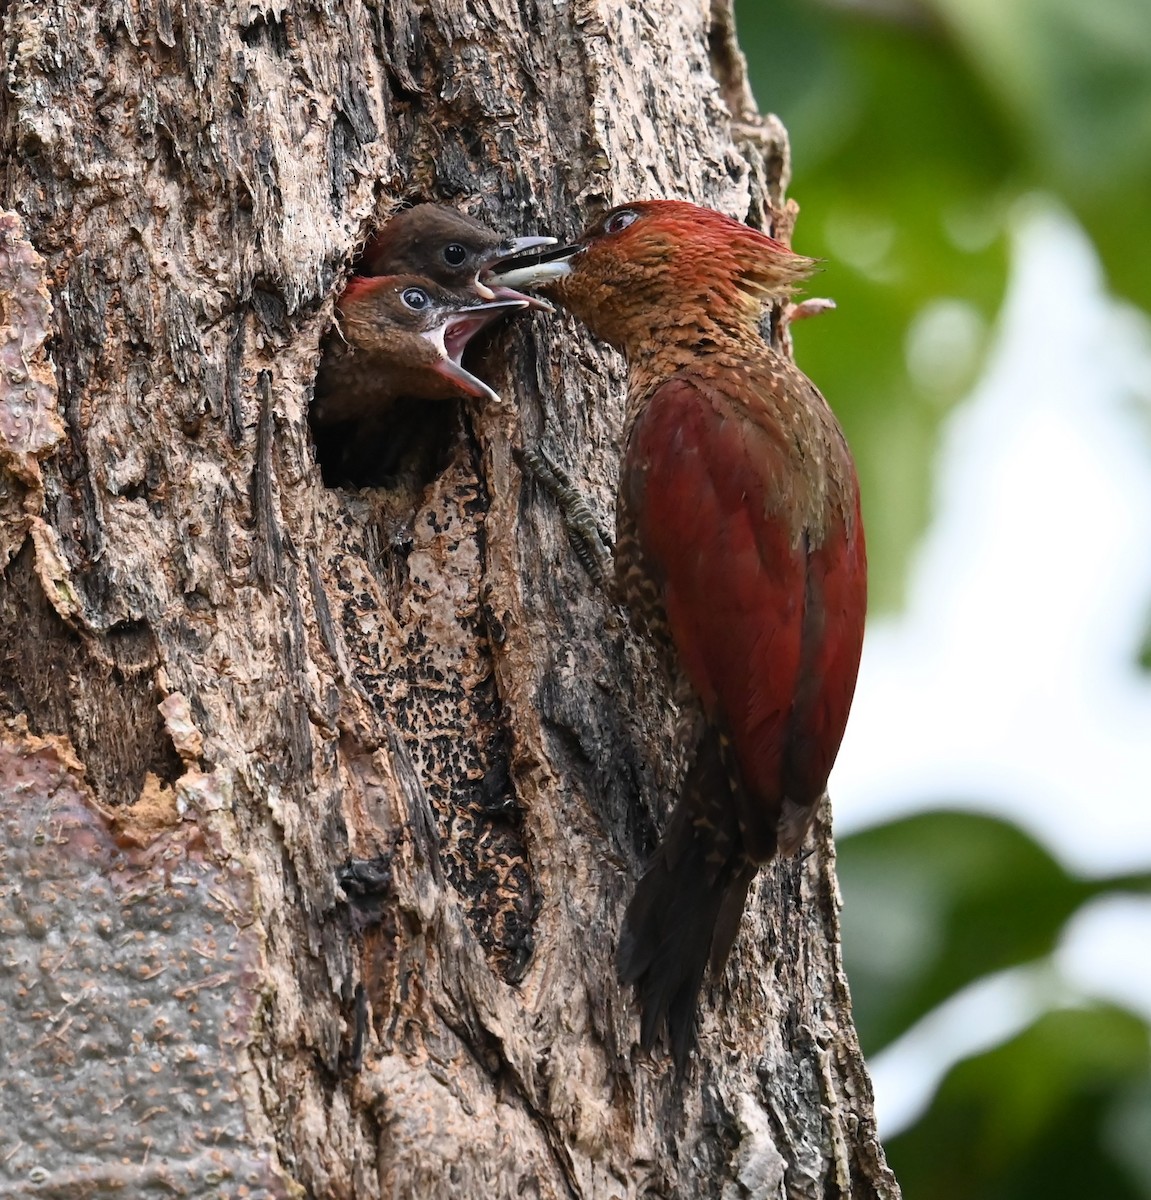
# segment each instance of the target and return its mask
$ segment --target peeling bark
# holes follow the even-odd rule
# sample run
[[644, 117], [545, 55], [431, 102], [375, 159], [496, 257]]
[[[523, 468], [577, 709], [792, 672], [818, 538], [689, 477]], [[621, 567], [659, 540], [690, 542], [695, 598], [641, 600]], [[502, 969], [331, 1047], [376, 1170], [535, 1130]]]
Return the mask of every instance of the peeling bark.
[[209, 4], [186, 0], [8, 0], [2, 21], [0, 249], [0, 668], [3, 969], [0, 973], [0, 1196], [176, 1195], [357, 1197], [898, 1197], [878, 1143], [841, 965], [832, 846], [824, 820], [808, 857], [763, 872], [723, 981], [706, 995], [697, 1063], [681, 1092], [666, 1057], [637, 1051], [638, 1017], [611, 964], [622, 909], [668, 808], [674, 720], [649, 654], [581, 569], [553, 507], [517, 467], [516, 448], [541, 444], [572, 473], [609, 525], [623, 394], [621, 363], [564, 317], [524, 320], [494, 333], [479, 368], [506, 400], [462, 412], [446, 468], [419, 493], [325, 489], [305, 420], [319, 347], [343, 279], [369, 230], [404, 200], [450, 201], [506, 232], [574, 234], [591, 205], [653, 195], [691, 197], [789, 234], [786, 133], [751, 102], [727, 4], [382, 0]]

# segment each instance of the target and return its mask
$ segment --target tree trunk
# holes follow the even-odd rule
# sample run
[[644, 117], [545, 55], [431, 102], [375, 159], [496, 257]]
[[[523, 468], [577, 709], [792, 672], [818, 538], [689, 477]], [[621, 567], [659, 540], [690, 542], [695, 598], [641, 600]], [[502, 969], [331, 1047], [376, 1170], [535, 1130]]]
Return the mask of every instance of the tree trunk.
[[481, 370], [505, 400], [462, 413], [447, 466], [421, 491], [325, 489], [314, 458], [306, 414], [322, 336], [358, 244], [402, 200], [454, 202], [507, 233], [576, 233], [590, 203], [682, 195], [790, 233], [785, 131], [753, 110], [727, 2], [551, 0], [311, 1], [7, 0], [3, 20], [0, 264], [0, 576], [3, 960], [0, 972], [0, 1196], [627, 1197], [897, 1197], [878, 1144], [839, 954], [836, 887], [826, 819], [807, 858], [763, 871], [723, 982], [705, 993], [696, 1064], [680, 1087], [665, 1053], [640, 1053], [636, 1004], [616, 983], [612, 960], [622, 909], [669, 806], [673, 717], [648, 653], [578, 564], [553, 503], [517, 467], [516, 447], [541, 444], [570, 469], [609, 527], [623, 397], [621, 363], [562, 316], [512, 323], [489, 340]]

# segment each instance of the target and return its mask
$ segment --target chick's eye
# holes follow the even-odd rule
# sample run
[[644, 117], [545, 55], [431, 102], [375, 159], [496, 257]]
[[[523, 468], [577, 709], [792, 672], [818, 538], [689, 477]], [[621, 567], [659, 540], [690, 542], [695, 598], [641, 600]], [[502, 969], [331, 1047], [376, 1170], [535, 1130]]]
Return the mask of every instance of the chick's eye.
[[443, 255], [444, 260], [451, 266], [459, 266], [463, 264], [467, 257], [467, 252], [465, 247], [458, 243], [451, 243], [444, 247]]
[[430, 298], [427, 292], [418, 287], [409, 287], [403, 291], [401, 298], [404, 304], [411, 309], [416, 310], [421, 310], [427, 307], [430, 302]]
[[611, 234], [618, 233], [632, 224], [639, 217], [636, 212], [629, 210], [622, 210], [611, 215], [607, 220], [604, 227], [606, 233]]

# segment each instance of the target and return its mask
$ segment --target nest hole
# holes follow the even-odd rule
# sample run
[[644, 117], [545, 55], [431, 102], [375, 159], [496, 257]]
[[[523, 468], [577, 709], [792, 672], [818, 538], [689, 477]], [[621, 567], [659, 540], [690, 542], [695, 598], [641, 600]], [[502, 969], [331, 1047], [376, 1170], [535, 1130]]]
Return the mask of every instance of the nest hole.
[[398, 399], [390, 402], [384, 411], [356, 420], [327, 424], [311, 423], [314, 448], [325, 486], [337, 488], [373, 488], [422, 490], [442, 472], [450, 460], [451, 450], [462, 433], [462, 412], [459, 400]]
[[[354, 420], [332, 423], [315, 421], [314, 407], [308, 416], [316, 459], [325, 486], [332, 488], [373, 488], [420, 493], [447, 468], [453, 447], [463, 432], [463, 414], [460, 399], [432, 400], [415, 397], [388, 400], [377, 410]], [[321, 348], [322, 356], [341, 351], [341, 335], [335, 323], [325, 335]], [[369, 276], [362, 249], [351, 262], [352, 277]], [[404, 197], [400, 204], [401, 210], [421, 202], [423, 197]], [[363, 249], [371, 244], [371, 236], [361, 239]]]

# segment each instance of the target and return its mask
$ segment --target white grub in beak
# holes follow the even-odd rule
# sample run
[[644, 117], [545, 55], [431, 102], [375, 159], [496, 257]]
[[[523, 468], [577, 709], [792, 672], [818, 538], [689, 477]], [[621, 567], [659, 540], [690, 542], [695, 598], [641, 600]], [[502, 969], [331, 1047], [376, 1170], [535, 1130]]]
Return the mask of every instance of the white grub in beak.
[[526, 253], [530, 251], [556, 245], [558, 239], [552, 237], [538, 236], [525, 237], [508, 239], [497, 248], [499, 252], [498, 258], [493, 258], [493, 263], [504, 261]]
[[494, 250], [489, 264], [485, 265], [478, 274], [475, 285], [477, 292], [486, 299], [519, 300], [540, 311], [554, 312], [553, 306], [544, 299], [524, 294], [507, 285], [498, 270], [501, 264], [530, 252], [555, 245], [557, 239], [549, 237], [523, 237], [508, 239]]
[[487, 275], [487, 281], [498, 288], [512, 288], [538, 286], [560, 279], [572, 273], [572, 261], [583, 249], [583, 245], [574, 245], [541, 254], [521, 264], [509, 262], [507, 268]]

